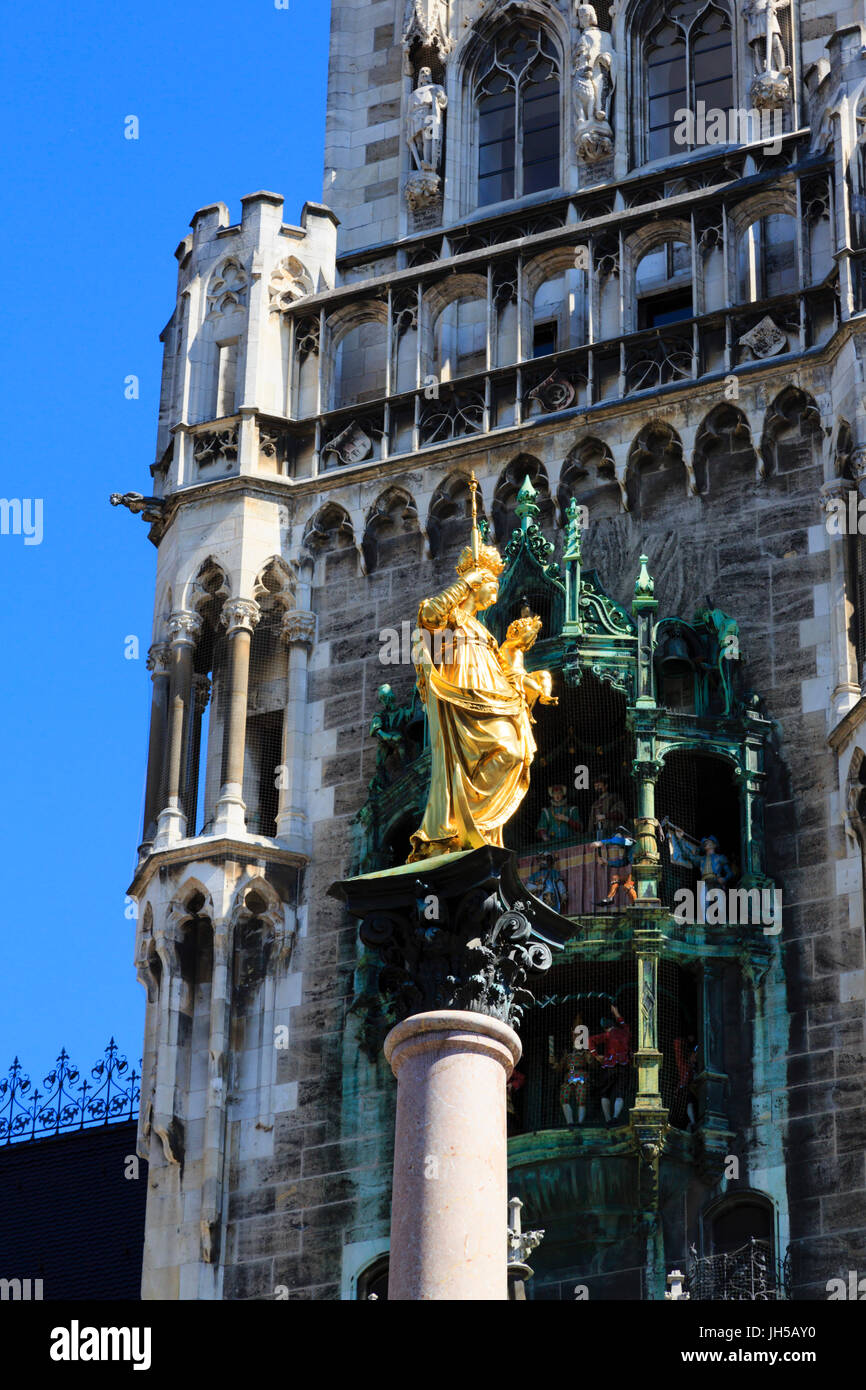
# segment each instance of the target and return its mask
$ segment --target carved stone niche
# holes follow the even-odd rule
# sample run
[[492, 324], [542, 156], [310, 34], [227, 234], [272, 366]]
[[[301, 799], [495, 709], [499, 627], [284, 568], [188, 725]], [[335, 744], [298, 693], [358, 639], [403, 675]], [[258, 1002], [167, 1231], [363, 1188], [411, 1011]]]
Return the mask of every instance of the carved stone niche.
[[571, 924], [525, 889], [517, 875], [513, 853], [486, 845], [479, 849], [414, 863], [386, 874], [364, 876], [333, 884], [328, 895], [344, 901], [351, 915], [360, 919], [360, 940], [380, 958], [378, 991], [396, 1022], [417, 1013], [443, 1009], [480, 1012], [516, 1027], [532, 995], [526, 985], [528, 975], [545, 973], [552, 963], [552, 951], [565, 941]]

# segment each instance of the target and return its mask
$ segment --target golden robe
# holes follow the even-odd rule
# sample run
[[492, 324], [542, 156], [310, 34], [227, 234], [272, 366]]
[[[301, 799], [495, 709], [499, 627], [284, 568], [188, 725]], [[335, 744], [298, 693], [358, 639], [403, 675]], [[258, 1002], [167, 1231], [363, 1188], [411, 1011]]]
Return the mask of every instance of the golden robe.
[[495, 637], [475, 619], [456, 607], [468, 593], [466, 585], [458, 583], [437, 597], [421, 602], [418, 627], [442, 637], [442, 664], [435, 665], [436, 641], [422, 651], [417, 680], [428, 716], [432, 761], [431, 788], [421, 828], [413, 835], [410, 862], [438, 854], [477, 848], [485, 844], [503, 847], [502, 828], [515, 813], [528, 789], [531, 764], [536, 750], [522, 672], [513, 669], [500, 652]]

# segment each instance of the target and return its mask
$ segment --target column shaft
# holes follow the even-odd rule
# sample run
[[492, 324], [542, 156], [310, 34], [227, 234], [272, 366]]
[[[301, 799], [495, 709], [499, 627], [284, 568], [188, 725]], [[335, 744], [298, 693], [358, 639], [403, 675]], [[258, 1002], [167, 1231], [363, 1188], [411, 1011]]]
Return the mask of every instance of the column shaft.
[[221, 791], [216, 810], [215, 833], [221, 835], [246, 834], [246, 810], [243, 798], [243, 780], [252, 632], [260, 617], [259, 607], [253, 600], [229, 600], [224, 607], [222, 619], [228, 629], [229, 642], [228, 661], [228, 698], [224, 729]]
[[163, 807], [165, 756], [168, 715], [170, 650], [167, 644], [157, 644], [152, 648], [148, 658], [148, 665], [153, 674], [153, 690], [150, 723], [143, 826], [143, 846], [150, 847], [156, 834], [158, 816]]
[[193, 651], [202, 622], [196, 613], [177, 613], [169, 620], [172, 634], [171, 651], [171, 674], [167, 721], [168, 741], [165, 759], [165, 786], [155, 846], [161, 849], [183, 838], [186, 832], [186, 823], [181, 804], [181, 782], [187, 715], [191, 700], [193, 668]]
[[412, 1016], [392, 1030], [385, 1042], [385, 1054], [398, 1080], [393, 1186], [389, 1299], [400, 1301], [507, 1301], [507, 1185], [506, 1082], [521, 1054], [520, 1040], [509, 1026], [484, 1014], [444, 1010]]

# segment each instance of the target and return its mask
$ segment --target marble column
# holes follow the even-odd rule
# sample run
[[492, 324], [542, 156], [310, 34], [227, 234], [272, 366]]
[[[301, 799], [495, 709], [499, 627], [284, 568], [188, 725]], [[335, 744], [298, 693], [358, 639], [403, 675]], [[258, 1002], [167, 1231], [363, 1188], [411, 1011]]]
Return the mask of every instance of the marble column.
[[309, 653], [316, 636], [316, 617], [312, 612], [296, 609], [284, 613], [281, 635], [287, 649], [286, 701], [284, 719], [276, 835], [278, 839], [302, 853], [309, 854], [311, 835], [305, 804], [306, 735], [308, 668]]
[[159, 817], [154, 848], [162, 849], [184, 838], [186, 833], [186, 820], [181, 803], [181, 780], [187, 729], [187, 719], [191, 698], [194, 650], [202, 624], [201, 616], [191, 612], [176, 612], [169, 619], [169, 629], [171, 636], [171, 673], [168, 718], [168, 738], [164, 800]]
[[150, 724], [143, 827], [143, 841], [139, 852], [145, 855], [151, 848], [156, 834], [158, 817], [162, 808], [169, 695], [171, 651], [169, 643], [156, 643], [150, 649], [147, 660], [147, 669], [152, 673], [153, 689]]
[[521, 1054], [520, 1040], [508, 1024], [482, 1013], [446, 1009], [416, 1014], [396, 1026], [385, 1040], [385, 1053], [398, 1082], [393, 1184], [389, 1300], [405, 1301], [503, 1301], [508, 1299], [506, 1083]]
[[222, 783], [215, 816], [214, 835], [229, 837], [246, 834], [246, 808], [243, 799], [243, 783], [251, 642], [253, 632], [260, 618], [260, 608], [254, 600], [228, 599], [223, 607], [221, 620], [227, 629], [229, 642], [227, 692], [227, 706], [224, 729]]

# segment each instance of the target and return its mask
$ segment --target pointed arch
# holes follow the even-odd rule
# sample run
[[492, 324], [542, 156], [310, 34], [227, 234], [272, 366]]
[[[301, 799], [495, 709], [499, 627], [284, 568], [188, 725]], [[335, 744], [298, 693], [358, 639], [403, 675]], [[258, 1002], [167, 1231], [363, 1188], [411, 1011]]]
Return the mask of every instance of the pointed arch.
[[421, 532], [416, 504], [409, 491], [397, 485], [385, 489], [374, 502], [367, 515], [362, 544], [366, 573], [371, 575], [385, 557], [393, 558], [395, 554], [408, 550], [417, 556], [420, 551]]
[[[433, 495], [428, 513], [427, 530], [432, 556], [437, 558], [457, 547], [468, 543], [471, 523], [471, 495], [468, 474], [455, 471], [442, 480]], [[479, 518], [483, 518], [483, 504], [479, 490], [478, 498]]]
[[777, 395], [767, 410], [761, 444], [762, 476], [771, 477], [820, 463], [823, 439], [820, 411], [814, 397], [797, 386], [789, 385]]
[[667, 496], [694, 492], [694, 481], [684, 459], [682, 442], [676, 431], [665, 421], [654, 419], [646, 423], [635, 438], [629, 450], [627, 469], [629, 495], [634, 487], [638, 509], [643, 513], [654, 510], [661, 506]]
[[728, 402], [717, 405], [705, 416], [697, 432], [694, 455], [694, 472], [698, 493], [712, 495], [732, 482], [741, 487], [744, 476], [756, 477], [759, 458], [755, 449], [748, 420], [743, 411]]
[[633, 499], [629, 497], [625, 479], [618, 476], [612, 451], [604, 441], [588, 435], [571, 449], [563, 466], [557, 496], [562, 526], [564, 526], [566, 509], [572, 499], [589, 509], [591, 523], [630, 510]]
[[[533, 0], [508, 0], [478, 20], [458, 43], [449, 62], [449, 137], [446, 155], [446, 221], [481, 207], [490, 207], [541, 191], [565, 186], [569, 155], [570, 86], [567, 59], [571, 44], [566, 22], [556, 9]], [[511, 50], [522, 41], [527, 61], [515, 60]]]
[[515, 511], [518, 494], [527, 476], [536, 493], [535, 501], [540, 510], [537, 521], [541, 527], [553, 525], [555, 517], [555, 506], [551, 495], [547, 472], [540, 459], [528, 454], [520, 454], [503, 469], [496, 484], [491, 512], [495, 535], [500, 544], [505, 544], [513, 531], [519, 524]]

